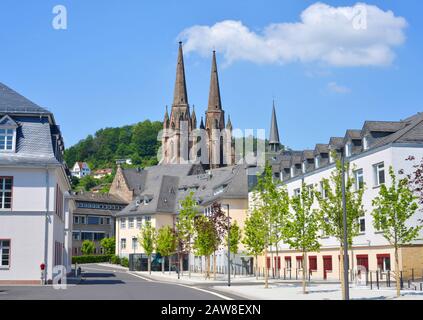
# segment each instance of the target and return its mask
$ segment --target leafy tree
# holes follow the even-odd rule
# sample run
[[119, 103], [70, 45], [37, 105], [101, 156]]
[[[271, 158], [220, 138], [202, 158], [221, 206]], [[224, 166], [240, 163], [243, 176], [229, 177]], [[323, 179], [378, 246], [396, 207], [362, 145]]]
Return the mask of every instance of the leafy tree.
[[279, 189], [277, 184], [273, 177], [271, 165], [266, 164], [264, 174], [258, 178], [257, 188], [254, 193], [253, 197], [257, 211], [262, 215], [266, 230], [264, 256], [266, 265], [265, 270], [265, 288], [268, 288], [269, 269], [267, 267], [267, 263], [268, 247], [280, 242], [284, 235], [284, 230], [283, 228], [284, 220], [289, 208], [289, 199], [283, 189]]
[[91, 255], [93, 254], [95, 249], [95, 243], [89, 240], [84, 240], [82, 244], [81, 251], [83, 255]]
[[[238, 254], [239, 250], [239, 245], [242, 237], [241, 232], [241, 230], [236, 220], [234, 222], [230, 224], [230, 233], [229, 238], [230, 248], [230, 252], [235, 255]], [[228, 240], [228, 236], [226, 236], [226, 243]]]
[[418, 208], [416, 201], [417, 197], [413, 195], [413, 191], [408, 186], [409, 182], [408, 178], [401, 178], [398, 182], [392, 167], [390, 167], [389, 172], [391, 179], [391, 186], [381, 185], [378, 196], [374, 198], [372, 202], [374, 209], [372, 213], [373, 219], [373, 224], [376, 230], [381, 231], [384, 237], [395, 249], [395, 272], [397, 296], [400, 297], [400, 281], [399, 258], [398, 250], [401, 246], [409, 244], [419, 237], [419, 233], [423, 226], [421, 225], [413, 227], [407, 225], [407, 221], [415, 214]]
[[255, 260], [256, 277], [258, 280], [258, 256], [263, 253], [267, 244], [268, 227], [265, 222], [264, 218], [262, 214], [257, 208], [253, 208], [251, 213], [245, 221], [244, 230], [244, 236], [242, 242], [245, 246], [248, 253], [254, 256]]
[[104, 250], [104, 254], [109, 255], [114, 255], [115, 253], [115, 238], [113, 237], [111, 238], [104, 238], [100, 241], [100, 245], [103, 249]]
[[216, 245], [218, 242], [218, 236], [216, 230], [212, 221], [207, 217], [203, 215], [196, 217], [194, 224], [195, 229], [195, 233], [194, 248], [197, 256], [204, 256], [206, 259], [206, 263], [205, 278], [208, 279], [210, 278], [210, 257], [213, 253], [215, 251]]
[[141, 234], [139, 240], [140, 245], [143, 247], [145, 253], [148, 257], [148, 271], [151, 275], [151, 261], [152, 253], [153, 253], [155, 249], [156, 235], [156, 230], [152, 225], [150, 221], [147, 221], [141, 230]]
[[[194, 198], [194, 192], [189, 192], [191, 193], [180, 202], [181, 207], [176, 225], [178, 239], [178, 243], [180, 248], [180, 253], [187, 252], [190, 260], [190, 254], [192, 250], [192, 242], [194, 231], [194, 219], [198, 212], [197, 202]], [[181, 271], [183, 270], [182, 265], [182, 255], [180, 254], [180, 266]], [[191, 271], [189, 267], [189, 278], [191, 275]], [[188, 264], [190, 265], [190, 261]]]
[[[165, 226], [165, 227], [160, 228], [157, 233], [156, 244], [156, 249], [158, 253], [162, 256], [162, 271], [164, 274], [164, 269], [165, 257], [169, 257], [170, 256], [175, 252], [176, 248], [176, 235], [173, 229], [169, 226]], [[171, 266], [169, 262], [169, 271], [170, 273]]]
[[79, 186], [83, 188], [85, 191], [89, 191], [92, 188], [98, 185], [98, 181], [93, 176], [89, 175], [82, 177], [79, 181]]
[[211, 212], [209, 218], [212, 223], [216, 233], [217, 239], [215, 243], [215, 248], [213, 255], [213, 271], [214, 279], [216, 279], [216, 252], [219, 248], [223, 241], [227, 232], [228, 219], [220, 204], [218, 202], [214, 202], [211, 207]]
[[291, 210], [290, 219], [287, 225], [287, 242], [291, 248], [301, 251], [303, 260], [302, 267], [302, 273], [303, 293], [307, 293], [306, 287], [307, 267], [307, 253], [311, 251], [317, 251], [320, 249], [319, 236], [320, 218], [317, 210], [311, 210], [314, 200], [314, 189], [306, 186], [303, 182], [300, 195], [292, 197], [291, 202], [292, 212]]
[[[343, 265], [344, 253], [343, 255], [344, 239], [343, 212], [342, 191], [342, 163], [334, 152], [333, 156], [336, 160], [336, 167], [331, 174], [330, 179], [322, 179], [323, 192], [316, 192], [316, 196], [318, 200], [320, 209], [320, 214], [323, 220], [321, 224], [326, 235], [335, 237], [340, 245], [340, 275], [342, 288], [344, 288]], [[351, 247], [353, 238], [359, 234], [359, 218], [365, 214], [362, 202], [362, 198], [364, 189], [354, 190], [355, 181], [352, 174], [350, 174], [350, 167], [348, 162], [344, 163], [344, 171], [346, 176], [345, 183], [346, 214], [347, 216], [347, 241]], [[342, 290], [343, 294], [346, 291]]]

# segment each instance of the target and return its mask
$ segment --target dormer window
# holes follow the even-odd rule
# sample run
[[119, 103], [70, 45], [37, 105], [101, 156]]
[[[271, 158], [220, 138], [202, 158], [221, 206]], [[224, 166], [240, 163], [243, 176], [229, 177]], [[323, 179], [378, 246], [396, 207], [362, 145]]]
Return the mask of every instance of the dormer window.
[[363, 150], [367, 150], [368, 148], [368, 141], [367, 137], [363, 137]]
[[351, 142], [350, 142], [346, 144], [345, 147], [345, 155], [346, 157], [350, 157], [352, 153], [352, 146]]
[[290, 169], [290, 175], [292, 179], [295, 175], [295, 168], [293, 165]]
[[302, 164], [302, 171], [305, 175], [306, 171], [306, 160], [304, 160]]
[[315, 159], [315, 165], [316, 169], [320, 167], [320, 156], [316, 156]]
[[11, 118], [7, 115], [0, 119], [0, 152], [15, 152], [16, 150], [16, 130], [18, 126], [16, 122]]

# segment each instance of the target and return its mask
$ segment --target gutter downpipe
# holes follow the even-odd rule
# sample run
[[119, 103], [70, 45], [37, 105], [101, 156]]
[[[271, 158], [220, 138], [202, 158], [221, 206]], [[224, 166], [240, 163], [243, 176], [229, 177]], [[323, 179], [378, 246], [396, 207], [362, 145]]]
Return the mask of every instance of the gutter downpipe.
[[48, 236], [49, 230], [49, 200], [50, 202], [49, 195], [49, 169], [47, 165], [46, 168], [46, 175], [45, 179], [46, 183], [46, 201], [45, 222], [45, 234], [44, 255], [44, 263], [45, 267], [44, 278], [44, 284], [47, 284], [48, 270], [49, 266], [48, 265], [48, 244], [49, 234]]

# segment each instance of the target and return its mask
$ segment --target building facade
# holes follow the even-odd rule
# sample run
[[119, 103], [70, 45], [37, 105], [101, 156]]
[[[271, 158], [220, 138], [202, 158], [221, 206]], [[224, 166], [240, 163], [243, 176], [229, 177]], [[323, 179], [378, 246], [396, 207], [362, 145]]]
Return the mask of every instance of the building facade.
[[[70, 194], [69, 172], [63, 161], [64, 144], [61, 133], [52, 113], [40, 107], [6, 86], [0, 83], [0, 269], [0, 283], [38, 284], [42, 281], [51, 281], [56, 267], [63, 266], [70, 273], [72, 240], [70, 231], [74, 204]], [[41, 274], [40, 264], [45, 264], [45, 276]]]
[[105, 238], [111, 238], [115, 237], [115, 217], [116, 213], [125, 208], [128, 203], [116, 196], [107, 194], [88, 192], [81, 192], [74, 195], [74, 199], [76, 204], [76, 208], [73, 215], [72, 244], [72, 252], [73, 256], [78, 256], [82, 254], [81, 249], [83, 241], [88, 240], [93, 241], [95, 245], [94, 254], [104, 254], [103, 249], [100, 244], [101, 240]]
[[199, 128], [197, 128], [197, 119], [195, 111], [193, 106], [192, 113], [188, 100], [182, 45], [180, 42], [179, 48], [173, 104], [171, 108], [170, 117], [166, 106], [166, 110], [163, 123], [162, 148], [162, 156], [161, 163], [167, 164], [201, 163], [207, 168], [217, 168], [234, 164], [234, 152], [232, 142], [232, 124], [229, 117], [228, 121], [225, 125], [225, 113], [222, 106], [218, 74], [215, 51], [213, 53], [211, 75], [208, 104], [204, 122], [202, 116]]
[[91, 171], [88, 164], [85, 162], [76, 162], [73, 167], [71, 171], [72, 176], [76, 177], [80, 179], [83, 178], [83, 177], [91, 174]]
[[[301, 191], [302, 184], [314, 187], [318, 192], [323, 192], [322, 179], [328, 179], [335, 168], [335, 161], [332, 156], [335, 151], [339, 156], [342, 151], [351, 167], [350, 174], [354, 176], [356, 191], [364, 187], [363, 200], [365, 215], [359, 219], [360, 233], [354, 240], [349, 252], [349, 265], [354, 274], [360, 267], [370, 271], [379, 271], [382, 276], [394, 268], [394, 249], [382, 235], [373, 225], [372, 210], [372, 201], [379, 193], [381, 184], [390, 185], [389, 167], [392, 167], [395, 173], [400, 177], [404, 174], [412, 174], [414, 162], [405, 160], [410, 156], [414, 156], [418, 161], [423, 158], [423, 114], [417, 114], [406, 119], [398, 121], [366, 121], [361, 129], [353, 130], [347, 130], [344, 137], [332, 137], [328, 144], [317, 144], [314, 150], [292, 151], [282, 151], [274, 153], [270, 159], [275, 179], [280, 179], [282, 184], [286, 187], [290, 196], [298, 195]], [[308, 269], [312, 272], [313, 278], [324, 279], [339, 279], [339, 244], [334, 237], [326, 237], [322, 232], [321, 237], [321, 251], [308, 253]], [[279, 268], [281, 272], [293, 277], [302, 272], [302, 254], [289, 248], [285, 243], [276, 248], [269, 248], [270, 252], [266, 262], [263, 256], [259, 261], [261, 269], [267, 267], [273, 269]], [[400, 249], [400, 267], [405, 278], [409, 277], [413, 271], [415, 277], [421, 276], [423, 269], [423, 232], [417, 241]], [[410, 225], [420, 224], [423, 217], [422, 211], [417, 211], [414, 217], [407, 222]], [[250, 208], [254, 206], [253, 193], [250, 193]], [[316, 199], [313, 208], [318, 209], [318, 204]], [[276, 122], [272, 115], [272, 123]], [[278, 140], [273, 142], [280, 145]]]

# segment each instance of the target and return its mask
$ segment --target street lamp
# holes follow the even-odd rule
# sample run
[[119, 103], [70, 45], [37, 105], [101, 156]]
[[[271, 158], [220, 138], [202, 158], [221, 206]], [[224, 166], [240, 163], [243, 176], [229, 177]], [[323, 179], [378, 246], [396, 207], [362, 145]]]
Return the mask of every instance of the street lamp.
[[348, 268], [349, 261], [348, 256], [348, 247], [347, 224], [347, 214], [346, 205], [345, 174], [345, 159], [344, 148], [341, 148], [341, 163], [342, 167], [341, 172], [342, 194], [343, 216], [343, 227], [344, 257], [344, 295], [345, 300], [349, 300], [349, 289]]
[[228, 260], [228, 287], [232, 286], [231, 285], [231, 272], [230, 265], [231, 267], [230, 256], [230, 217], [229, 204], [222, 204], [222, 205], [227, 207], [227, 231], [228, 229], [227, 238], [227, 242]]
[[138, 238], [134, 236], [132, 238], [132, 244], [134, 252], [133, 254], [132, 261], [132, 268], [135, 272], [136, 269], [135, 264], [135, 258], [137, 242]]

